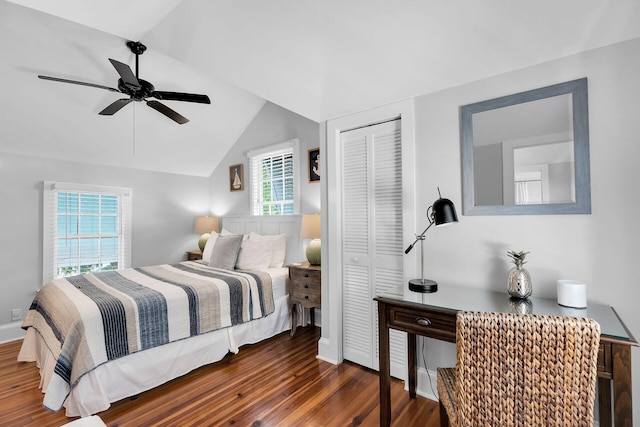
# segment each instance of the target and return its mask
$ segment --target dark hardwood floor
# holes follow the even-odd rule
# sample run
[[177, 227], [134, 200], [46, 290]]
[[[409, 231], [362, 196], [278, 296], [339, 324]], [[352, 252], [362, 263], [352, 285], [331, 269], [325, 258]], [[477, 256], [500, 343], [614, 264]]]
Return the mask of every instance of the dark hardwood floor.
[[[308, 327], [298, 329], [294, 338], [285, 333], [264, 342], [242, 348], [238, 355], [229, 355], [219, 363], [200, 368], [186, 375], [140, 395], [135, 399], [126, 399], [116, 403], [99, 415], [108, 426], [371, 426], [379, 426], [378, 381], [377, 372], [346, 362], [337, 366], [315, 358], [320, 329]], [[0, 426], [59, 426], [72, 420], [64, 415], [63, 411], [52, 413], [42, 407], [42, 394], [38, 387], [40, 376], [34, 363], [20, 363], [15, 361], [22, 341], [0, 344]], [[424, 398], [410, 399], [401, 381], [393, 380], [392, 385], [393, 425], [439, 427], [438, 403]]]

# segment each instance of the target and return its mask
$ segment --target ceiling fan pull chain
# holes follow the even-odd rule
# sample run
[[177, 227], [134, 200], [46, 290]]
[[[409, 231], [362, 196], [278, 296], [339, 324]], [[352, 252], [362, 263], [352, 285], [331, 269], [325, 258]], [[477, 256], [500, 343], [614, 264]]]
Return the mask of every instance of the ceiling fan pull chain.
[[136, 119], [135, 121], [136, 111], [136, 107], [134, 102], [133, 109], [133, 120], [132, 124], [133, 144], [133, 157], [137, 156], [136, 155], [136, 129], [135, 125]]

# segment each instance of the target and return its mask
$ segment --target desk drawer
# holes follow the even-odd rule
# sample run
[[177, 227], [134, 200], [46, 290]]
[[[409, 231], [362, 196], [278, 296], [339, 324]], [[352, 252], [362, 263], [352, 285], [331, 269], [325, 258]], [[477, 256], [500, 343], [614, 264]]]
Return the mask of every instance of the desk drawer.
[[612, 363], [612, 356], [611, 343], [600, 340], [597, 365], [598, 375], [601, 378], [612, 379], [613, 368]]
[[405, 307], [389, 307], [389, 326], [393, 328], [403, 330], [410, 333], [416, 334], [451, 342], [455, 342], [456, 334], [456, 311], [446, 312], [415, 310]]

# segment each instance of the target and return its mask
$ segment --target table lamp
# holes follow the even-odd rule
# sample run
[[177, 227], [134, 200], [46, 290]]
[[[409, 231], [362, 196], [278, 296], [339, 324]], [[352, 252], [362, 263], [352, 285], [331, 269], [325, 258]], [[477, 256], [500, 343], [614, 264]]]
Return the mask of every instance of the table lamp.
[[218, 218], [213, 216], [197, 216], [195, 222], [194, 233], [201, 234], [201, 236], [198, 241], [199, 250], [203, 251], [207, 241], [209, 239], [211, 231], [219, 232], [219, 227]]
[[321, 243], [320, 238], [321, 236], [320, 229], [321, 231], [320, 214], [304, 214], [302, 219], [301, 232], [300, 234], [301, 238], [313, 239], [307, 246], [306, 255], [307, 259], [311, 265], [321, 265]]
[[448, 199], [442, 199], [439, 188], [438, 189], [439, 198], [427, 209], [427, 217], [429, 221], [429, 225], [421, 234], [416, 236], [416, 240], [405, 250], [405, 254], [409, 253], [417, 242], [420, 241], [421, 275], [421, 279], [413, 279], [409, 281], [409, 289], [416, 292], [429, 293], [437, 291], [437, 282], [424, 278], [424, 258], [423, 243], [425, 238], [425, 234], [430, 227], [435, 224], [437, 227], [450, 224], [458, 221], [454, 204]]

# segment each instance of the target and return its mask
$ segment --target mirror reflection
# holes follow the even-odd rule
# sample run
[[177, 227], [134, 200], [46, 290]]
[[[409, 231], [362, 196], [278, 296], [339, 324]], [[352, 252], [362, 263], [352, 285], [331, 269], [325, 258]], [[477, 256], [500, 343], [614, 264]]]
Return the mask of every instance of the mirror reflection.
[[586, 78], [463, 106], [461, 110], [461, 125], [463, 196], [463, 214], [470, 215], [544, 214], [590, 213], [590, 196], [587, 85]]
[[476, 205], [513, 205], [557, 203], [575, 203], [575, 193], [573, 144], [572, 101], [570, 94], [558, 96], [477, 113], [473, 115], [473, 147], [475, 194]]

